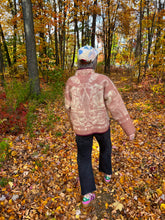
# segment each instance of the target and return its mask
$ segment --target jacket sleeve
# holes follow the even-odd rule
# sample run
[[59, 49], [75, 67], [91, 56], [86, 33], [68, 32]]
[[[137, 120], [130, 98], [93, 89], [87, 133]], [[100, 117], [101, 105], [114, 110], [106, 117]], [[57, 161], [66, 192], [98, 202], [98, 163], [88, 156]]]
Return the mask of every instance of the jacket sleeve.
[[109, 78], [108, 77], [105, 81], [104, 88], [104, 95], [105, 103], [107, 108], [110, 112], [113, 118], [118, 121], [118, 122], [126, 134], [129, 136], [133, 135], [135, 132], [135, 128], [130, 117], [123, 101], [120, 94], [115, 86]]
[[70, 88], [70, 80], [69, 78], [66, 84], [65, 91], [65, 106], [66, 110], [69, 110], [71, 107], [71, 101]]

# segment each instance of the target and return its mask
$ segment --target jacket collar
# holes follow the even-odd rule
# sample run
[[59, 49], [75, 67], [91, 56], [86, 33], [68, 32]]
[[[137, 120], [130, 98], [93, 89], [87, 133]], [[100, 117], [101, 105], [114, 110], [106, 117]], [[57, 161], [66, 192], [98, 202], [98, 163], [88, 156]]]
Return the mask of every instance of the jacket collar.
[[92, 68], [89, 68], [85, 69], [78, 69], [75, 74], [76, 76], [81, 75], [90, 75], [96, 72], [94, 70], [93, 68], [91, 69]]

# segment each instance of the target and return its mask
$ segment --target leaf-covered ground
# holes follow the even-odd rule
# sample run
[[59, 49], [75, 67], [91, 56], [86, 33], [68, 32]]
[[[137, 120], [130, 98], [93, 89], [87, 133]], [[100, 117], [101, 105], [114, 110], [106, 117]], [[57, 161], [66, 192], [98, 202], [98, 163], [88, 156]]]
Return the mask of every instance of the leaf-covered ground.
[[[98, 168], [98, 158], [99, 154], [97, 141], [94, 141], [93, 147], [93, 156], [92, 156], [95, 179], [97, 187], [96, 196], [96, 201], [88, 208], [83, 208], [81, 204], [81, 200], [76, 159], [76, 149], [75, 136], [70, 128], [67, 116], [65, 112], [63, 100], [50, 104], [48, 109], [40, 107], [37, 110], [38, 119], [35, 125], [35, 137], [30, 137], [29, 133], [16, 136], [5, 136], [10, 140], [11, 154], [10, 158], [0, 170], [0, 177], [8, 180], [10, 182], [5, 186], [0, 188], [0, 220], [5, 219], [29, 219], [33, 220], [50, 219], [84, 219], [88, 220], [105, 219], [165, 219], [165, 160], [164, 129], [165, 121], [162, 97], [156, 96], [150, 91], [145, 91], [142, 87], [133, 85], [133, 91], [124, 77], [121, 81], [114, 81], [121, 93], [136, 127], [137, 132], [136, 139], [130, 143], [120, 127], [115, 121], [111, 120], [111, 132], [113, 147], [112, 155], [113, 173], [111, 182], [107, 184], [103, 180], [103, 174], [99, 173]], [[53, 121], [53, 125], [50, 130], [48, 117]]]

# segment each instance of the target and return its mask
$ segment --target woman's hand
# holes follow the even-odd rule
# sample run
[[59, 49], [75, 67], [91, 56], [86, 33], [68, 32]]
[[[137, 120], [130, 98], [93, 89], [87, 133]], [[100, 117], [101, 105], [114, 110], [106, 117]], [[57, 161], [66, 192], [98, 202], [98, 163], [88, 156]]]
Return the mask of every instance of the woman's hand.
[[134, 140], [135, 136], [135, 134], [133, 134], [129, 136], [129, 140], [131, 141]]

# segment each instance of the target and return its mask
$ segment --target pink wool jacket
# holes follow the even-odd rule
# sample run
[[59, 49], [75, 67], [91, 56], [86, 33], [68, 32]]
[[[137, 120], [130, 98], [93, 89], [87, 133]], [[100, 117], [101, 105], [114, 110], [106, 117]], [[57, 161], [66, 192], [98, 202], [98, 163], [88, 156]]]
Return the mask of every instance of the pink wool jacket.
[[127, 111], [123, 101], [117, 89], [110, 79], [106, 76], [101, 74], [97, 74], [93, 69], [81, 69], [76, 71], [75, 75], [69, 78], [66, 84], [65, 95], [65, 107], [69, 112], [72, 125], [74, 130], [76, 134], [81, 135], [87, 135], [95, 133], [101, 133], [106, 132], [109, 128], [110, 124], [109, 119], [108, 112], [110, 112], [113, 118], [118, 121], [125, 133], [129, 136], [135, 133], [135, 128], [133, 124]]

